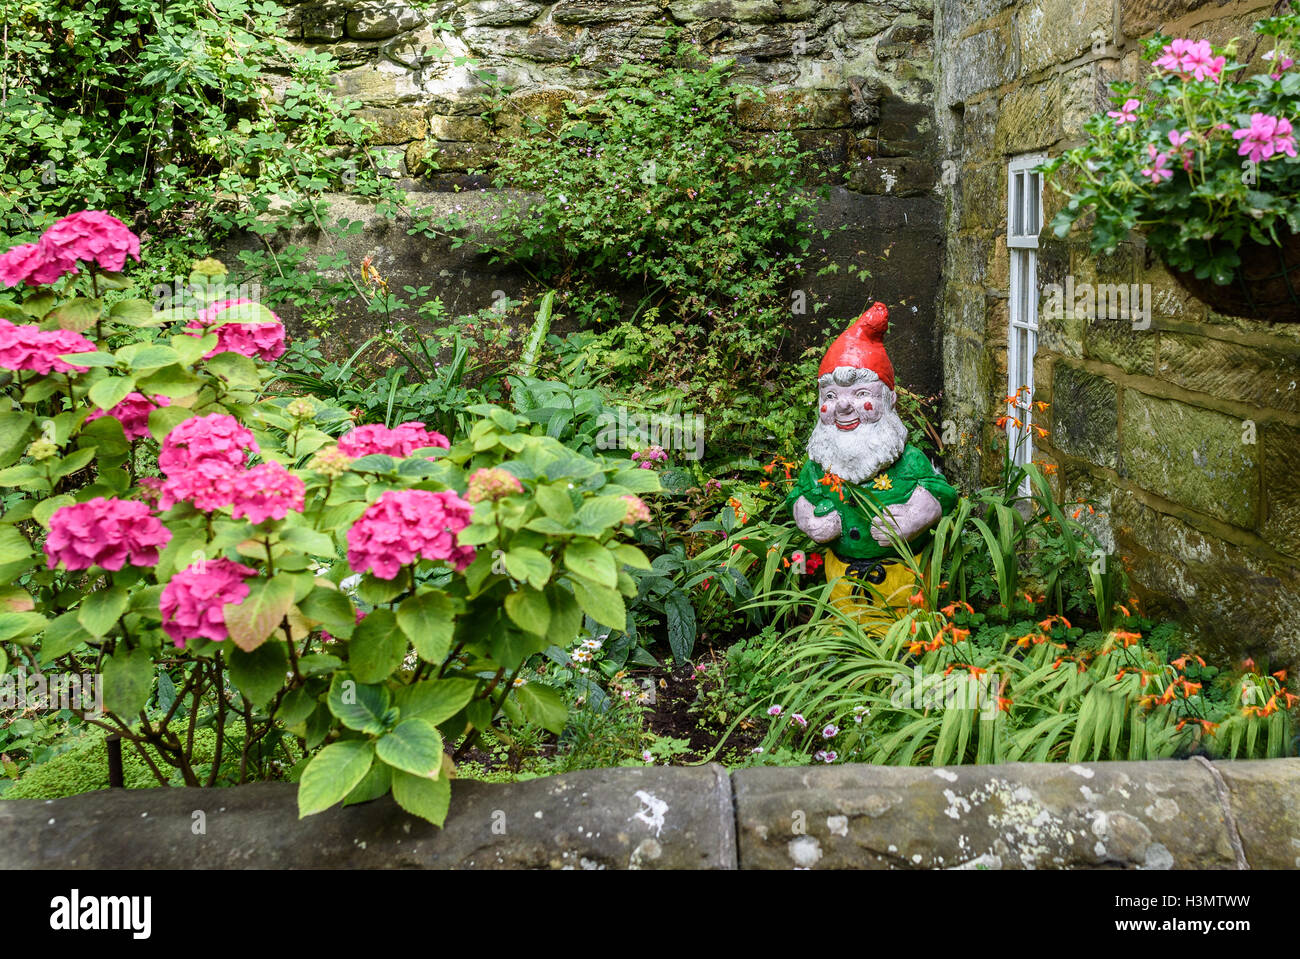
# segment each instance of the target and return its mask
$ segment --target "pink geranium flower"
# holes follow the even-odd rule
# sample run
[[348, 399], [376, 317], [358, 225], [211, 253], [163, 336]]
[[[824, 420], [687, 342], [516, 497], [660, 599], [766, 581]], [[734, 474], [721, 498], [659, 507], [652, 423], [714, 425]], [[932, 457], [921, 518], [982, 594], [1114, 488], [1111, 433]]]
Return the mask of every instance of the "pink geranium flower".
[[379, 424], [363, 426], [353, 429], [339, 439], [338, 448], [345, 455], [356, 458], [368, 455], [379, 454], [402, 458], [408, 456], [416, 449], [436, 447], [446, 449], [450, 447], [448, 439], [440, 433], [426, 430], [422, 422], [414, 421], [400, 424], [391, 429]]
[[83, 503], [61, 507], [51, 514], [45, 548], [48, 569], [62, 563], [67, 570], [83, 570], [97, 566], [105, 570], [118, 571], [127, 563], [137, 566], [154, 566], [158, 561], [158, 550], [170, 541], [172, 534], [150, 511], [148, 505], [142, 502], [95, 497]]
[[180, 571], [164, 586], [160, 599], [163, 629], [179, 649], [190, 639], [204, 637], [218, 642], [228, 637], [224, 614], [224, 605], [241, 603], [251, 591], [245, 580], [257, 571], [244, 565], [222, 558], [198, 562]]
[[131, 392], [118, 404], [108, 411], [97, 409], [88, 416], [86, 422], [88, 423], [104, 416], [111, 416], [120, 422], [127, 440], [131, 441], [149, 436], [148, 417], [153, 410], [170, 405], [169, 397], [158, 395], [151, 399], [138, 392]]
[[47, 250], [37, 243], [18, 245], [0, 256], [0, 279], [8, 288], [23, 282], [30, 286], [50, 284], [67, 274], [78, 272], [75, 261], [60, 256], [57, 251]]
[[446, 561], [460, 572], [474, 559], [475, 548], [457, 544], [456, 534], [469, 524], [474, 507], [452, 491], [436, 492], [408, 489], [386, 492], [364, 512], [348, 532], [348, 564], [357, 572], [371, 571], [377, 578], [389, 580], [395, 578], [403, 567], [421, 558]]
[[107, 272], [121, 272], [129, 255], [139, 262], [140, 241], [123, 222], [103, 211], [88, 210], [72, 214], [59, 220], [44, 232], [39, 242], [49, 257], [94, 263]]
[[70, 330], [42, 330], [35, 324], [14, 324], [0, 318], [0, 368], [12, 370], [28, 370], [43, 374], [54, 372], [85, 372], [88, 368], [70, 363], [62, 359], [61, 355], [95, 352], [95, 345], [80, 334]]
[[1270, 72], [1270, 77], [1276, 80], [1281, 78], [1284, 71], [1294, 65], [1295, 60], [1280, 54], [1275, 50], [1270, 50], [1263, 55], [1264, 60], [1276, 61], [1273, 71]]
[[1180, 38], [1174, 40], [1162, 49], [1162, 55], [1153, 62], [1156, 67], [1183, 77], [1198, 80], [1210, 78], [1218, 80], [1226, 63], [1226, 58], [1222, 56], [1214, 57], [1211, 45], [1206, 40], [1194, 41]]
[[1106, 116], [1116, 119], [1119, 124], [1130, 122], [1135, 122], [1137, 119], [1136, 110], [1141, 105], [1138, 99], [1131, 98], [1126, 100], [1119, 110], [1108, 111]]
[[1153, 184], [1159, 184], [1173, 177], [1173, 171], [1167, 168], [1170, 159], [1169, 155], [1158, 151], [1154, 145], [1148, 145], [1148, 152], [1152, 162], [1150, 167], [1140, 170], [1141, 174], [1149, 178]]
[[[204, 356], [209, 358], [223, 352], [231, 352], [268, 361], [277, 360], [285, 351], [285, 328], [277, 318], [272, 321], [240, 322], [235, 318], [253, 312], [237, 310], [242, 306], [257, 305], [247, 299], [233, 299], [216, 303], [201, 312], [198, 317], [187, 324], [187, 331], [194, 330], [189, 335], [200, 336], [208, 332], [214, 332], [218, 339], [216, 346]], [[230, 316], [222, 317], [229, 312]]]
[[1242, 141], [1239, 147], [1238, 154], [1249, 158], [1253, 162], [1260, 162], [1280, 153], [1293, 157], [1297, 156], [1294, 142], [1292, 125], [1289, 120], [1261, 113], [1254, 113], [1251, 117], [1251, 127], [1239, 129], [1233, 132], [1233, 138]]

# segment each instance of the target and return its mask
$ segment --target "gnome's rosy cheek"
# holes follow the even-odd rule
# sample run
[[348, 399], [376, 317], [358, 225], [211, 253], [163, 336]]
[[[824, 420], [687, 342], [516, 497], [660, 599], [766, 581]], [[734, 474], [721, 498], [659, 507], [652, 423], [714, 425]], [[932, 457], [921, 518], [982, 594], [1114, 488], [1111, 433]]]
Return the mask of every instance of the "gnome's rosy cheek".
[[820, 412], [825, 413], [827, 412], [828, 408], [826, 404], [823, 404], [820, 408]]

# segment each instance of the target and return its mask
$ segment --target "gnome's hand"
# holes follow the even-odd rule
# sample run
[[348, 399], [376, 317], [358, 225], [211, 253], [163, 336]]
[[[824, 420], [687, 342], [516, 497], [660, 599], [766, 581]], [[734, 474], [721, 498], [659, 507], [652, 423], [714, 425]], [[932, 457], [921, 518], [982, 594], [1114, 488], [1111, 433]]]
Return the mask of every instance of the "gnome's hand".
[[801, 496], [796, 500], [792, 511], [797, 527], [817, 543], [826, 543], [839, 537], [842, 529], [840, 514], [834, 510], [820, 517], [814, 515], [814, 507], [806, 498]]
[[890, 546], [892, 541], [884, 525], [886, 522], [903, 540], [910, 540], [936, 523], [942, 515], [942, 507], [936, 498], [922, 487], [918, 486], [906, 502], [888, 507], [872, 522], [871, 535], [880, 546]]

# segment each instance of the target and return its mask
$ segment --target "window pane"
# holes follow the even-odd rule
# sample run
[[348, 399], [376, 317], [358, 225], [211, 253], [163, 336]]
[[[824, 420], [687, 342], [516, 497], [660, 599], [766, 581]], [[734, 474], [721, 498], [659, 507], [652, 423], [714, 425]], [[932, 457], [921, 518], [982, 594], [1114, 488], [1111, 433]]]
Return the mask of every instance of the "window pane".
[[1011, 234], [1016, 237], [1024, 234], [1023, 208], [1024, 202], [1024, 172], [1016, 172], [1013, 176], [1010, 200]]

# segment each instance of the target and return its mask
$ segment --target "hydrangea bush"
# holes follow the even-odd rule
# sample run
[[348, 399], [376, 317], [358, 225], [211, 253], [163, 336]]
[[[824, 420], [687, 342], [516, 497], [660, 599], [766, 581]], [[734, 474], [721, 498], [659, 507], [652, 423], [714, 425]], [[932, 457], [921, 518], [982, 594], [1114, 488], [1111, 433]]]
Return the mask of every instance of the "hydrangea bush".
[[[196, 786], [257, 778], [281, 763], [298, 779], [301, 815], [391, 793], [403, 808], [440, 825], [447, 812], [455, 742], [464, 750], [503, 713], [558, 732], [565, 722], [564, 700], [554, 688], [517, 679], [528, 660], [553, 645], [570, 648], [584, 633], [584, 616], [613, 630], [626, 628], [625, 600], [637, 591], [627, 567], [649, 569], [646, 556], [621, 536], [649, 514], [639, 495], [659, 489], [657, 476], [628, 462], [577, 455], [502, 407], [473, 406], [473, 428], [454, 441], [415, 422], [388, 427], [354, 424], [347, 412], [316, 400], [268, 392], [286, 336], [279, 318], [256, 302], [222, 299], [225, 270], [217, 261], [201, 261], [191, 278], [200, 305], [159, 311], [134, 296], [121, 270], [139, 255], [138, 238], [108, 214], [88, 210], [57, 222], [39, 241], [0, 254], [0, 281], [13, 290], [0, 305], [0, 582], [0, 652], [0, 673], [18, 668], [47, 674], [93, 668], [102, 681], [104, 713], [86, 719], [119, 734], [147, 759], [158, 779]], [[194, 753], [194, 729], [217, 729], [216, 757], [201, 764]]]
[[1112, 85], [1114, 107], [1091, 118], [1084, 126], [1090, 141], [1044, 165], [1070, 197], [1052, 224], [1057, 235], [1064, 237], [1075, 223], [1091, 214], [1091, 245], [1094, 252], [1111, 252], [1135, 230], [1141, 231], [1154, 251], [1171, 267], [1224, 286], [1232, 281], [1241, 262], [1239, 251], [1245, 243], [1279, 245], [1287, 234], [1300, 233], [1300, 162], [1292, 125], [1300, 115], [1300, 71], [1295, 66], [1300, 17], [1290, 15], [1258, 21], [1249, 64], [1240, 60], [1237, 40], [1220, 49], [1207, 42], [1158, 35], [1147, 42], [1145, 54], [1154, 69], [1141, 88], [1125, 82]]

